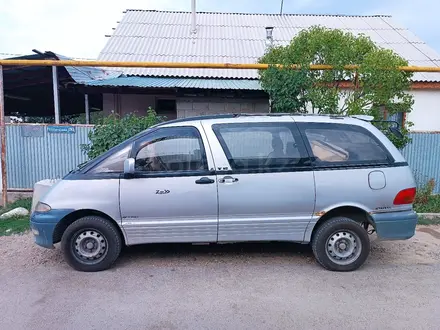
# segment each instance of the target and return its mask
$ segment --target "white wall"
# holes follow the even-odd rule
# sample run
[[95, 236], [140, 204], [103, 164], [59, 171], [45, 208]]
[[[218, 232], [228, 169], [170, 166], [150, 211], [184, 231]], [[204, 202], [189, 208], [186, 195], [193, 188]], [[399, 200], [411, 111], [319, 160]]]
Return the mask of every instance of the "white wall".
[[410, 129], [413, 131], [440, 131], [440, 90], [415, 90], [410, 92], [414, 97], [414, 103], [412, 111], [407, 116], [407, 120], [413, 122], [414, 126]]

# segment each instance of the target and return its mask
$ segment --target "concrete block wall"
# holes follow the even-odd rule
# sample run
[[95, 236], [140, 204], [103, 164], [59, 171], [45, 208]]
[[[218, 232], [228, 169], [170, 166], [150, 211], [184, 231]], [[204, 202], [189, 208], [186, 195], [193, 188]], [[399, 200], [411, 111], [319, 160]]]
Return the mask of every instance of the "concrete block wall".
[[269, 106], [268, 99], [251, 99], [223, 98], [195, 97], [193, 98], [177, 98], [176, 103], [177, 113], [177, 117], [181, 118], [202, 115], [216, 114], [237, 113], [264, 113], [269, 111]]
[[156, 96], [151, 95], [135, 94], [103, 94], [103, 109], [105, 114], [109, 114], [113, 111], [119, 115], [123, 116], [129, 113], [137, 113], [140, 115], [144, 115], [149, 107], [155, 108]]
[[[176, 97], [177, 118], [181, 118], [201, 115], [235, 113], [264, 113], [269, 111], [269, 106], [268, 99], [252, 99], [226, 98], [194, 97], [184, 98]], [[123, 116], [128, 113], [135, 112], [143, 115], [150, 105], [154, 109], [156, 98], [169, 98], [169, 96], [164, 97], [138, 94], [103, 94], [103, 108], [105, 114], [109, 114], [113, 111]]]

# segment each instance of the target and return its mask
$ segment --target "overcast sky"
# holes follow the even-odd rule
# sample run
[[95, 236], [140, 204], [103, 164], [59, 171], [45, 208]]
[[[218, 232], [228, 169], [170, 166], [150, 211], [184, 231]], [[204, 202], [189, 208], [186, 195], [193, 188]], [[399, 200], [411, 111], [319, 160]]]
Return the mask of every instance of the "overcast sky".
[[[73, 0], [69, 1], [61, 0], [0, 0], [0, 53], [21, 54], [30, 54], [33, 48], [43, 51], [50, 50], [66, 56], [80, 58], [96, 58], [106, 41], [105, 34], [111, 34], [113, 28], [125, 9], [188, 10], [191, 6], [191, 0]], [[392, 15], [395, 21], [408, 28], [440, 53], [440, 20], [439, 16], [440, 0], [372, 0], [368, 1], [338, 0], [284, 0], [284, 13], [334, 14], [349, 14], [364, 15], [381, 14]], [[197, 11], [204, 11], [271, 13], [279, 13], [280, 7], [280, 0], [197, 0]]]

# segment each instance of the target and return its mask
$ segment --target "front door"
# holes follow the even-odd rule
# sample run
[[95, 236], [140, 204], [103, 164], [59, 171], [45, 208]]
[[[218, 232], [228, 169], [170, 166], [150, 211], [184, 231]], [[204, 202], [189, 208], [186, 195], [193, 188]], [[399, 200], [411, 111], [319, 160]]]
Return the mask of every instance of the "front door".
[[[295, 123], [285, 118], [278, 122], [253, 122], [213, 124], [206, 127], [217, 139], [223, 152], [216, 151], [214, 155], [216, 164], [226, 164], [217, 168], [219, 205], [219, 226], [218, 241], [248, 241], [271, 240], [303, 241], [305, 231], [314, 211], [315, 199], [315, 189], [313, 172], [311, 168], [309, 158]], [[222, 154], [226, 157], [226, 163], [220, 158]]]
[[215, 174], [207, 169], [212, 168], [210, 153], [203, 146], [207, 145], [198, 128], [193, 126], [159, 128], [135, 143], [131, 155], [135, 160], [135, 173], [133, 177], [120, 179], [120, 203], [122, 219], [122, 223], [129, 245], [156, 242], [215, 242], [217, 238], [218, 210], [217, 199], [217, 186]]

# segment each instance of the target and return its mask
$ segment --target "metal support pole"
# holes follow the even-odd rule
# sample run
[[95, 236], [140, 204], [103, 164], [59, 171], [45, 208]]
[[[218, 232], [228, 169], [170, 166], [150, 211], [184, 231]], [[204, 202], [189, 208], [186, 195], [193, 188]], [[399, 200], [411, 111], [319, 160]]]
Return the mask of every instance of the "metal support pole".
[[56, 124], [60, 124], [60, 109], [59, 90], [57, 68], [56, 66], [52, 66], [53, 86], [54, 105], [55, 123]]
[[90, 118], [89, 101], [88, 94], [85, 94], [85, 112], [86, 120], [86, 124], [90, 124]]
[[2, 184], [2, 200], [3, 206], [6, 206], [8, 202], [7, 193], [7, 183], [6, 160], [6, 127], [5, 123], [4, 100], [4, 95], [3, 72], [3, 68], [0, 64], [0, 129], [1, 151], [1, 157], [0, 164], [1, 162]]

